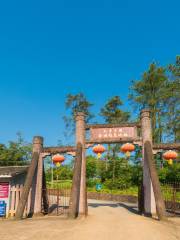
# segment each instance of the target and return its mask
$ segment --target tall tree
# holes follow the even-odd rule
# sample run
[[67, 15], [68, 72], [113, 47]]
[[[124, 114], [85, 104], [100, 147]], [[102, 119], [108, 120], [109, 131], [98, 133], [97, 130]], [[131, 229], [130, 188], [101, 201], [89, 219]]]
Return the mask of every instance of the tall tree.
[[108, 101], [102, 109], [101, 108], [100, 115], [103, 116], [106, 123], [121, 123], [126, 122], [128, 121], [130, 117], [130, 113], [125, 111], [121, 110], [123, 103], [119, 96], [115, 96], [108, 100]]
[[69, 112], [69, 116], [64, 116], [63, 118], [65, 122], [67, 132], [66, 130], [65, 135], [68, 136], [72, 134], [73, 131], [74, 133], [75, 123], [75, 119], [77, 112], [83, 112], [85, 115], [85, 120], [87, 124], [93, 117], [93, 115], [90, 110], [90, 108], [94, 105], [88, 101], [86, 97], [83, 93], [79, 93], [74, 95], [70, 94], [67, 95], [65, 104], [66, 108]]
[[164, 118], [164, 102], [166, 98], [167, 100], [167, 93], [166, 88], [168, 83], [168, 79], [166, 73], [166, 68], [160, 67], [155, 64], [157, 63], [152, 63], [147, 71], [145, 71], [141, 79], [137, 81], [132, 81], [132, 86], [131, 84], [129, 98], [134, 106], [138, 109], [140, 110], [144, 108], [149, 108], [151, 112], [152, 125], [153, 135], [153, 141], [156, 142], [161, 142], [164, 124], [163, 120]]
[[169, 82], [167, 90], [168, 97], [166, 102], [167, 108], [167, 129], [169, 134], [174, 136], [174, 139], [172, 139], [176, 142], [180, 142], [180, 56], [177, 56], [176, 59], [176, 63], [174, 64], [170, 64], [168, 67], [169, 78]]
[[[106, 123], [110, 123], [114, 124], [127, 122], [128, 121], [130, 117], [130, 113], [122, 110], [123, 103], [119, 96], [115, 96], [111, 98], [110, 98], [102, 109], [101, 108], [100, 114], [104, 119]], [[112, 174], [113, 182], [115, 178], [116, 166], [116, 161], [119, 160], [116, 155], [119, 151], [119, 144], [113, 144], [112, 146], [108, 145], [107, 158], [109, 161], [110, 165], [112, 165]], [[112, 158], [112, 162], [111, 160]]]
[[17, 133], [17, 141], [10, 141], [8, 145], [0, 144], [0, 166], [8, 166], [21, 165], [28, 164], [30, 159], [31, 159], [32, 145], [28, 143], [25, 142], [20, 133]]

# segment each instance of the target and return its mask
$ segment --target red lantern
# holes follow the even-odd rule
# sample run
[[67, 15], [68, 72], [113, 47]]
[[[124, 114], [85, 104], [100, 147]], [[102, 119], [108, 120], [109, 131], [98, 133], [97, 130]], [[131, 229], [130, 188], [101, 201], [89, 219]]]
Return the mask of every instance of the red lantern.
[[57, 166], [60, 166], [61, 163], [64, 162], [65, 158], [63, 155], [57, 154], [53, 156], [52, 159], [53, 163]]
[[171, 166], [172, 164], [174, 159], [175, 160], [176, 159], [178, 155], [175, 151], [170, 150], [168, 151], [163, 154], [163, 158], [166, 160], [168, 160], [168, 162]]
[[129, 157], [131, 152], [135, 150], [135, 146], [134, 145], [130, 143], [125, 143], [127, 144], [123, 144], [121, 147], [121, 151], [126, 154], [127, 157]]
[[98, 158], [100, 158], [102, 153], [106, 152], [105, 151], [105, 147], [102, 145], [99, 144], [93, 147], [93, 151], [96, 155], [97, 153]]

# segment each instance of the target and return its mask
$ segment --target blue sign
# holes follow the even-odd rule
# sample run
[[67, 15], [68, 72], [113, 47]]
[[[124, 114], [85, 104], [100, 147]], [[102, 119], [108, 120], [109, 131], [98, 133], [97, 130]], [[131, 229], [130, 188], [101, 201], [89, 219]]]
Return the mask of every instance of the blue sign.
[[0, 201], [0, 217], [6, 216], [6, 205], [5, 201]]
[[100, 184], [96, 184], [96, 191], [100, 191], [102, 189], [102, 185]]

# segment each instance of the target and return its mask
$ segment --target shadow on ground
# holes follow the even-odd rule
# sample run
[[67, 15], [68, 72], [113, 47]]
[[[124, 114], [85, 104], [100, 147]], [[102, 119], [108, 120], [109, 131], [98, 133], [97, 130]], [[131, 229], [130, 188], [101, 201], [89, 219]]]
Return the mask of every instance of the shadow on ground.
[[124, 203], [90, 203], [87, 205], [94, 208], [106, 206], [110, 207], [115, 208], [121, 207], [127, 209], [129, 212], [140, 215], [138, 209], [137, 210], [137, 205], [131, 205]]

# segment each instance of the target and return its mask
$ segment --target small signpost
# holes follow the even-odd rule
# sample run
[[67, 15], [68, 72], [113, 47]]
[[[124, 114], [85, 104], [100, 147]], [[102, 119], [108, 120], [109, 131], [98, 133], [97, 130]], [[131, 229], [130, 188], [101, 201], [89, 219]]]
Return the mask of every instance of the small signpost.
[[7, 208], [8, 210], [9, 200], [9, 183], [7, 182], [3, 182], [1, 183], [0, 184], [0, 217], [5, 217], [7, 213], [6, 214], [6, 209], [8, 212]]
[[102, 185], [100, 184], [96, 184], [96, 191], [100, 191], [102, 189]]
[[0, 201], [0, 217], [5, 217], [6, 215], [6, 204], [4, 200], [2, 201]]

